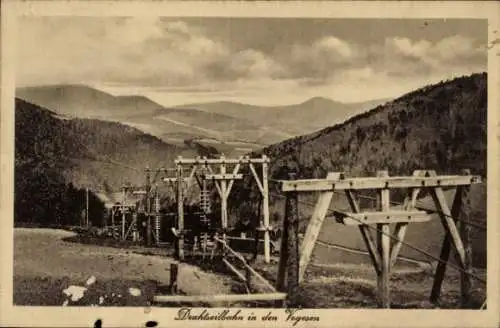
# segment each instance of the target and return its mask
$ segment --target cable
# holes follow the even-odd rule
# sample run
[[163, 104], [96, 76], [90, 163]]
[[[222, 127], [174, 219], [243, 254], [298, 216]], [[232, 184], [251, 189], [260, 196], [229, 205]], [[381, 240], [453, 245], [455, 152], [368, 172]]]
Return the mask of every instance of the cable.
[[[410, 248], [435, 260], [442, 263], [446, 264], [460, 272], [467, 274], [471, 277], [485, 284], [486, 284], [486, 281], [472, 273], [467, 272], [458, 266], [451, 263], [448, 263], [421, 249], [395, 237], [391, 234], [386, 234], [381, 230], [377, 228], [370, 225], [365, 225], [370, 229], [374, 230], [382, 234], [387, 236], [393, 240], [395, 240]], [[297, 203], [313, 207], [316, 205], [308, 202], [298, 201]], [[286, 198], [285, 196], [280, 194], [270, 193], [272, 195], [276, 197]], [[355, 220], [364, 225], [364, 223], [360, 219], [353, 217], [349, 217]], [[348, 216], [347, 212], [341, 210], [335, 210], [339, 212]], [[334, 213], [335, 211], [328, 209], [328, 212]]]
[[[417, 206], [414, 208], [424, 211], [432, 213], [440, 214], [447, 217], [453, 218], [453, 219], [458, 221], [480, 229], [485, 230], [487, 229], [486, 226], [471, 222], [465, 221], [461, 219], [452, 216], [444, 213], [444, 212], [436, 210], [436, 209], [427, 208], [422, 206]], [[372, 196], [360, 195], [358, 193], [357, 197], [369, 200], [377, 200], [377, 198]], [[403, 205], [405, 204], [399, 202], [391, 201], [390, 203], [397, 206], [399, 205]], [[342, 193], [338, 191], [333, 191], [338, 194], [342, 194]]]

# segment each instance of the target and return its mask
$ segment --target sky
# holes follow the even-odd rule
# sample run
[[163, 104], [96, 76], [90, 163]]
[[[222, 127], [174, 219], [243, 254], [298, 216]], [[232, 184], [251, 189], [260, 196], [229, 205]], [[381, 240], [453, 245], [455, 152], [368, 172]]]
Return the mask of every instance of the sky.
[[343, 102], [360, 102], [369, 100], [393, 98], [428, 84], [487, 70], [487, 21], [467, 19], [426, 20], [418, 19], [364, 19], [256, 18], [119, 17], [41, 17], [25, 16], [19, 23], [16, 85], [87, 84], [114, 94], [142, 94], [166, 106], [226, 100], [259, 105], [281, 105], [301, 102], [313, 97], [324, 97]]

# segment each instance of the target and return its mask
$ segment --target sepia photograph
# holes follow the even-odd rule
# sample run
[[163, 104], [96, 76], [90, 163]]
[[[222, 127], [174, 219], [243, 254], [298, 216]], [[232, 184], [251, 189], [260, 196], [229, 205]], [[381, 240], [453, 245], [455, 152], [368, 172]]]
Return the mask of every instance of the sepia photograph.
[[[447, 14], [444, 4], [438, 14], [411, 14], [410, 4], [401, 16], [355, 15], [317, 14], [298, 16], [297, 7], [289, 17], [275, 8], [269, 13], [255, 4], [236, 5], [240, 11], [187, 12], [149, 9], [114, 11], [104, 15], [99, 9], [44, 11], [36, 1], [19, 6], [12, 29], [12, 48], [2, 50], [2, 69], [10, 53], [10, 78], [2, 76], [2, 168], [2, 192], [3, 222], [2, 242], [12, 262], [8, 271], [2, 270], [2, 286], [8, 279], [12, 294], [2, 293], [2, 305], [25, 310], [47, 308], [57, 313], [79, 308], [90, 313], [86, 326], [110, 326], [101, 314], [136, 309], [141, 316], [165, 309], [170, 314], [148, 317], [147, 327], [175, 324], [262, 325], [267, 322], [288, 327], [332, 326], [321, 310], [375, 310], [404, 314], [395, 310], [458, 310], [479, 315], [497, 313], [496, 278], [487, 273], [498, 266], [493, 240], [499, 231], [491, 205], [498, 202], [497, 182], [491, 174], [497, 164], [497, 129], [498, 99], [490, 95], [498, 90], [498, 66], [490, 67], [498, 61], [498, 23], [485, 15], [463, 17]], [[245, 6], [256, 9], [256, 14], [240, 14]], [[421, 326], [424, 322], [411, 321], [398, 324]]]

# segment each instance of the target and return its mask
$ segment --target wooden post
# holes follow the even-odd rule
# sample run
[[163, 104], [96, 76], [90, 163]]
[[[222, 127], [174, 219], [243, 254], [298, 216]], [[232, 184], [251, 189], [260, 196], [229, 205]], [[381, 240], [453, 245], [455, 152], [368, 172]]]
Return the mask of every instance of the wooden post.
[[125, 211], [126, 193], [126, 188], [124, 185], [123, 190], [123, 203], [121, 207], [122, 211], [122, 222], [121, 220], [122, 226], [122, 240], [126, 239], [125, 238]]
[[171, 263], [170, 268], [170, 291], [172, 295], [173, 295], [177, 294], [178, 290], [178, 264], [176, 263]]
[[[379, 306], [383, 308], [390, 308], [390, 290], [389, 286], [390, 278], [390, 250], [391, 242], [390, 235], [391, 233], [389, 224], [377, 224], [377, 235], [378, 249], [381, 261], [381, 270], [377, 281], [379, 301]], [[385, 188], [380, 191], [380, 196], [381, 202], [380, 206], [382, 211], [386, 212], [390, 210], [390, 194], [388, 188]], [[377, 177], [389, 177], [388, 171], [377, 171]]]
[[[459, 186], [456, 193], [460, 193], [461, 205], [458, 211], [457, 219], [459, 222], [461, 239], [464, 246], [465, 256], [463, 271], [461, 274], [461, 308], [468, 308], [470, 303], [471, 281], [470, 275], [472, 272], [472, 256], [471, 233], [471, 227], [468, 223], [470, 222], [471, 204], [469, 195], [470, 191], [470, 186]], [[470, 175], [470, 170], [463, 170], [461, 175]]]
[[262, 158], [264, 162], [262, 164], [262, 179], [263, 195], [262, 204], [264, 227], [265, 228], [264, 235], [264, 257], [265, 263], [270, 263], [270, 234], [269, 229], [270, 225], [269, 202], [268, 177], [268, 163], [264, 161], [268, 160], [267, 159], [266, 155], [263, 155]]
[[[222, 236], [222, 240], [226, 241], [226, 237], [227, 223], [228, 225], [227, 218], [227, 180], [223, 179], [220, 181], [221, 191], [221, 216]], [[220, 174], [222, 175], [226, 174], [226, 165], [224, 161], [225, 158], [224, 155], [219, 156], [221, 160], [220, 169]]]
[[160, 203], [158, 190], [156, 187], [155, 192], [155, 238], [156, 244], [159, 244], [161, 241], [160, 237], [161, 227], [160, 205]]
[[146, 172], [146, 207], [145, 209], [147, 213], [146, 232], [146, 245], [149, 246], [152, 244], [151, 232], [152, 232], [151, 224], [150, 207], [151, 192], [150, 175], [150, 171], [147, 167]]
[[[286, 208], [285, 217], [287, 221], [287, 243], [286, 245], [288, 258], [286, 264], [286, 268], [287, 272], [286, 277], [286, 289], [293, 302], [297, 294], [297, 289], [299, 285], [299, 250], [298, 229], [299, 225], [298, 204], [298, 193], [293, 191], [287, 194], [286, 203]], [[293, 172], [289, 179], [295, 179], [295, 175]]]
[[177, 245], [177, 255], [180, 260], [184, 260], [184, 206], [183, 183], [183, 169], [182, 164], [177, 164], [177, 201], [178, 209], [177, 230], [178, 234]]
[[[327, 212], [333, 196], [333, 192], [327, 191], [329, 192], [321, 192], [315, 207], [311, 218], [308, 224], [305, 235], [300, 248], [299, 277], [299, 283], [302, 282], [306, 268], [310, 260], [310, 257], [313, 251]], [[338, 180], [341, 176], [341, 173], [328, 173], [326, 179]]]
[[86, 226], [88, 229], [89, 225], [89, 189], [87, 186], [86, 191]]
[[[289, 226], [290, 224], [290, 216], [291, 210], [292, 202], [291, 198], [297, 198], [297, 193], [288, 192], [286, 193], [285, 210], [285, 215], [283, 221], [283, 225], [280, 252], [277, 280], [276, 281], [276, 289], [281, 292], [286, 291], [287, 287], [287, 266], [289, 261], [290, 251], [288, 246], [289, 242], [289, 238], [290, 230]], [[295, 173], [289, 173], [289, 180], [295, 180]]]

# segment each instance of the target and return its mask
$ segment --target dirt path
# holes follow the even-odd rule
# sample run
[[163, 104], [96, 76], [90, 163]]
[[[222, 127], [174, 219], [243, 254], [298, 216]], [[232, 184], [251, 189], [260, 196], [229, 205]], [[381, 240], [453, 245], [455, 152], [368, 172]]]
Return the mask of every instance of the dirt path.
[[[59, 293], [69, 285], [85, 286], [85, 282], [92, 276], [100, 283], [113, 282], [114, 287], [105, 287], [105, 291], [112, 292], [109, 288], [113, 288], [117, 290], [114, 294], [127, 293], [122, 290], [127, 287], [134, 287], [142, 290], [144, 295], [151, 296], [159, 286], [166, 286], [169, 282], [169, 268], [174, 259], [147, 255], [135, 254], [128, 250], [106, 247], [65, 242], [63, 238], [74, 235], [74, 233], [62, 230], [44, 229], [27, 229], [19, 228], [14, 231], [14, 255], [15, 297], [21, 303], [29, 302], [23, 298], [38, 298], [33, 293], [44, 293], [49, 289], [59, 289]], [[182, 264], [178, 282], [180, 290], [184, 293], [191, 295], [226, 293], [230, 293], [231, 287], [227, 278], [203, 271], [193, 266]], [[45, 285], [37, 289], [32, 284], [37, 282]], [[148, 302], [145, 297], [143, 301]]]

